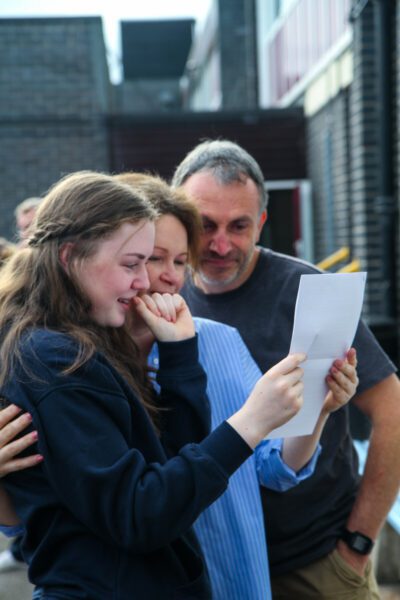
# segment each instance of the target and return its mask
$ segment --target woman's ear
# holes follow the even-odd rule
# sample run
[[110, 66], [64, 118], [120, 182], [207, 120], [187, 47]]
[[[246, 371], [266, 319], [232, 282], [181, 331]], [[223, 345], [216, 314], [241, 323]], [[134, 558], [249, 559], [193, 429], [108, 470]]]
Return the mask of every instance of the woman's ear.
[[67, 242], [61, 246], [59, 252], [59, 259], [62, 266], [66, 272], [68, 272], [69, 262], [73, 246], [73, 242]]

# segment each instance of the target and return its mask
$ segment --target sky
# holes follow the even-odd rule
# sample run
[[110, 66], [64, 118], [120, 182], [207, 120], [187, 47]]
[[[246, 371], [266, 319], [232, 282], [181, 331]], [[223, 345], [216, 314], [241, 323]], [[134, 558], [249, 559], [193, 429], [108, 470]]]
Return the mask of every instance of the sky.
[[110, 77], [113, 83], [118, 83], [121, 79], [121, 52], [119, 20], [128, 20], [166, 19], [175, 18], [194, 18], [200, 27], [208, 12], [211, 0], [59, 0], [0, 0], [0, 18], [15, 17], [75, 16], [101, 16], [103, 20], [103, 27], [108, 59], [110, 68]]

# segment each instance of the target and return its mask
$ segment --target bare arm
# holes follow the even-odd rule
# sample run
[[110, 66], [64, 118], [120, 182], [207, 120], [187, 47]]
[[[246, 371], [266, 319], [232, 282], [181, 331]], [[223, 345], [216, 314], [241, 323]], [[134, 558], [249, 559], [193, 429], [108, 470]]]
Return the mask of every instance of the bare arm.
[[[347, 528], [351, 531], [359, 531], [375, 541], [385, 521], [387, 515], [399, 491], [400, 481], [400, 383], [398, 377], [393, 374], [366, 391], [355, 397], [354, 402], [361, 411], [368, 416], [372, 424], [372, 431], [366, 465], [357, 497], [347, 523]], [[366, 564], [368, 557], [357, 554], [347, 547], [344, 542], [338, 541], [338, 549], [341, 554], [358, 572], [362, 573]]]

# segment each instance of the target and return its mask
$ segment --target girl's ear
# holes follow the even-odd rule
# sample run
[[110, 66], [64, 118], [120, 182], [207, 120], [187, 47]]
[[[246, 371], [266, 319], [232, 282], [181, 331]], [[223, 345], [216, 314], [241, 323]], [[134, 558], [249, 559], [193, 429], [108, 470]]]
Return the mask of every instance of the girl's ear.
[[73, 246], [73, 242], [67, 242], [61, 246], [59, 252], [59, 259], [62, 266], [66, 272], [68, 272], [69, 262], [70, 257]]

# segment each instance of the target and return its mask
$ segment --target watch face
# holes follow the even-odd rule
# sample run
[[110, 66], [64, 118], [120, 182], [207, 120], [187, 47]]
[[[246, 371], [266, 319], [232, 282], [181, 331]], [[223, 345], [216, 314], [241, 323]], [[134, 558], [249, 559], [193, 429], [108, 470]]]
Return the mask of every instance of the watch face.
[[355, 551], [362, 552], [368, 552], [371, 546], [371, 542], [361, 536], [356, 534], [353, 538], [352, 543], [352, 547]]
[[368, 554], [372, 550], [373, 546], [373, 541], [366, 536], [358, 532], [352, 532], [345, 530], [342, 536], [342, 538], [351, 549], [356, 552], [362, 554]]

